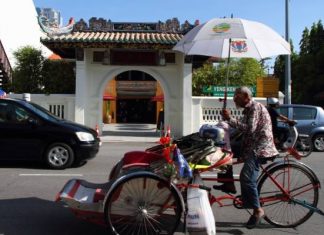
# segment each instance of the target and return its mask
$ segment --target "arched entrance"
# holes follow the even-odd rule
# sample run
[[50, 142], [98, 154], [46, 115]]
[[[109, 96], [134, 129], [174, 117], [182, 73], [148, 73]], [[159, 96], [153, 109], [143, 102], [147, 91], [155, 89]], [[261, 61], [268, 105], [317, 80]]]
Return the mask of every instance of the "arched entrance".
[[118, 123], [139, 124], [143, 123], [150, 124], [159, 124], [165, 118], [160, 116], [164, 108], [164, 98], [162, 88], [157, 80], [149, 74], [142, 71], [134, 70], [129, 70], [119, 74], [107, 84], [104, 92], [103, 122], [106, 123]]

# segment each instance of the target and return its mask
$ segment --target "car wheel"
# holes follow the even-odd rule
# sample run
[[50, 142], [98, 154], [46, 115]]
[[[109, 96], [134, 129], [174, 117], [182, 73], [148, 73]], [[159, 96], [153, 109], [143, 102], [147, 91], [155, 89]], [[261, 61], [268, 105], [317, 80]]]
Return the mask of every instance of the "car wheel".
[[64, 169], [71, 166], [74, 160], [74, 154], [72, 148], [66, 144], [62, 143], [54, 143], [49, 146], [46, 152], [45, 159], [46, 162], [49, 167], [53, 169]]
[[324, 134], [318, 134], [320, 135], [316, 135], [313, 140], [314, 150], [322, 152], [324, 151]]

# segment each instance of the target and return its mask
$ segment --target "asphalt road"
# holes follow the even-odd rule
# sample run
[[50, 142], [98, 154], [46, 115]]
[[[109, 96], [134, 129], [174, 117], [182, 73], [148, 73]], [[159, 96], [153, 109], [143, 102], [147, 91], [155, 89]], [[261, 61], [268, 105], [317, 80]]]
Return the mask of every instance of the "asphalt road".
[[[86, 235], [93, 234], [102, 235], [108, 233], [104, 227], [76, 219], [69, 209], [62, 204], [54, 202], [55, 196], [61, 189], [67, 180], [74, 178], [80, 178], [91, 182], [100, 183], [106, 182], [110, 170], [115, 163], [122, 157], [125, 152], [136, 150], [142, 150], [155, 144], [149, 143], [113, 143], [104, 143], [97, 157], [81, 167], [58, 171], [45, 169], [40, 164], [14, 163], [0, 163], [0, 235]], [[244, 227], [245, 223], [250, 215], [244, 210], [239, 210], [232, 207], [219, 207], [214, 204], [213, 209], [216, 221], [217, 234], [228, 234], [232, 235], [251, 234], [263, 234], [261, 235], [285, 234], [289, 235], [296, 234], [323, 234], [324, 228], [324, 217], [318, 214], [314, 214], [307, 222], [296, 228], [283, 229], [274, 227], [264, 222], [260, 228], [249, 230]], [[315, 171], [320, 180], [322, 185], [324, 185], [324, 153], [314, 153], [302, 161], [307, 164]], [[324, 209], [324, 190], [320, 189], [320, 195], [319, 208]], [[179, 231], [175, 234], [184, 234]], [[235, 169], [237, 174], [240, 169]]]

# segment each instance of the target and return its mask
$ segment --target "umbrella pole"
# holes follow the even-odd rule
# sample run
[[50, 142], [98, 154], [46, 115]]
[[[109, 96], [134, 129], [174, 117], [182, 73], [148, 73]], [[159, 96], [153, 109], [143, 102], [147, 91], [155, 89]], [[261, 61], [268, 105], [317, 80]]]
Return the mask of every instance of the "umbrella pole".
[[226, 109], [227, 105], [227, 97], [228, 93], [229, 73], [230, 57], [231, 42], [231, 38], [230, 37], [229, 42], [228, 58], [227, 61], [227, 68], [226, 81], [224, 93], [224, 98], [223, 109]]

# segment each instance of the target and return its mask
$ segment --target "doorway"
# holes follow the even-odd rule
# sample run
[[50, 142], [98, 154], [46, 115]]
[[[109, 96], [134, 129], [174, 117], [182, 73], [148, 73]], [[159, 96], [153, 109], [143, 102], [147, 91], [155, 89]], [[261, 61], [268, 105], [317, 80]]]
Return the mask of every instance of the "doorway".
[[117, 103], [117, 123], [145, 123], [152, 124], [156, 123], [156, 102], [151, 101], [151, 99], [139, 98], [118, 98]]

